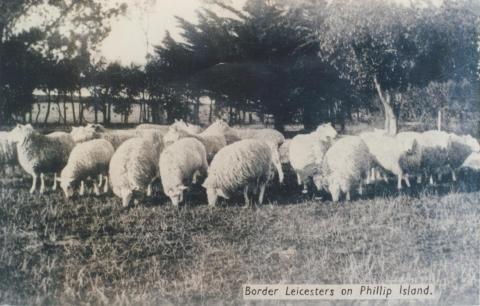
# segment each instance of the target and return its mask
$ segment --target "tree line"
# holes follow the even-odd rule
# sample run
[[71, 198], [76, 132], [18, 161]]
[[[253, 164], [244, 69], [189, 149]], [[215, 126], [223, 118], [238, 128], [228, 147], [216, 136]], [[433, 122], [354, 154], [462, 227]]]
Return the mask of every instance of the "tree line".
[[[208, 0], [197, 13], [197, 21], [193, 22], [177, 17], [180, 39], [175, 39], [167, 32], [162, 42], [149, 57], [146, 66], [127, 66], [95, 60], [93, 56], [94, 46], [108, 34], [107, 21], [126, 10], [125, 5], [109, 8], [94, 0], [48, 2], [57, 4], [60, 10], [74, 14], [73, 23], [91, 23], [90, 27], [81, 28], [78, 33], [63, 34], [57, 29], [64, 20], [53, 20], [50, 26], [18, 32], [9, 29], [28, 7], [44, 4], [49, 1], [24, 0], [0, 4], [0, 69], [0, 107], [4, 123], [25, 118], [35, 105], [33, 92], [40, 89], [46, 94], [48, 105], [72, 103], [74, 96], [80, 105], [77, 115], [72, 107], [74, 122], [84, 123], [84, 109], [94, 110], [96, 123], [101, 112], [103, 124], [110, 123], [112, 111], [122, 116], [123, 122], [128, 123], [134, 103], [140, 106], [142, 122], [170, 123], [177, 117], [199, 122], [200, 97], [207, 96], [214, 102], [215, 109], [226, 109], [231, 123], [245, 122], [247, 113], [257, 113], [260, 118], [271, 116], [277, 129], [281, 130], [289, 123], [302, 123], [308, 131], [326, 120], [342, 126], [353, 117], [382, 110], [387, 120], [385, 127], [394, 134], [398, 120], [422, 120], [442, 115], [463, 117], [478, 111], [479, 93], [480, 4], [473, 0], [451, 0], [436, 6], [427, 1], [416, 1], [407, 5], [378, 0], [355, 1], [351, 0], [324, 1], [320, 0], [247, 0], [240, 11], [225, 1]], [[35, 118], [47, 123], [50, 106], [43, 118]], [[82, 90], [88, 90], [89, 95], [82, 97]], [[58, 115], [66, 122], [66, 113]], [[215, 116], [211, 108], [210, 121]]]

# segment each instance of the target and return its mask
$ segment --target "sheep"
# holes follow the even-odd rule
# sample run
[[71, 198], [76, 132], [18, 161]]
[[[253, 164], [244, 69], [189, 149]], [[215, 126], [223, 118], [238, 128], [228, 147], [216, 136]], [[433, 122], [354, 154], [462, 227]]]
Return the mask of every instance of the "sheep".
[[476, 139], [469, 135], [464, 135], [460, 136], [450, 132], [447, 148], [448, 162], [448, 166], [452, 176], [452, 180], [456, 182], [456, 172], [464, 163], [468, 157], [472, 154], [480, 151], [480, 145]]
[[249, 192], [258, 193], [258, 203], [262, 205], [266, 184], [274, 177], [274, 167], [278, 173], [279, 181], [282, 184], [284, 176], [276, 143], [263, 141], [255, 139], [246, 139], [234, 143], [225, 147], [216, 154], [208, 170], [208, 176], [202, 185], [206, 190], [210, 208], [215, 205], [219, 196], [228, 199], [237, 190], [243, 190], [245, 202], [245, 206], [249, 206], [250, 202]]
[[462, 168], [470, 169], [476, 171], [480, 171], [480, 152], [474, 152], [470, 154], [463, 163], [461, 167]]
[[313, 175], [321, 165], [323, 160], [323, 156], [331, 145], [333, 139], [337, 137], [337, 133], [330, 123], [319, 125], [315, 131], [309, 134], [298, 135], [293, 138], [289, 147], [289, 160], [292, 167], [296, 173], [298, 185], [304, 185], [303, 193], [308, 193], [308, 184]]
[[402, 189], [402, 179], [405, 179], [406, 186], [410, 187], [408, 173], [406, 176], [401, 166], [400, 160], [406, 158], [410, 158], [415, 155], [420, 160], [420, 149], [419, 151], [417, 140], [413, 138], [398, 139], [377, 130], [373, 132], [364, 132], [359, 135], [367, 146], [371, 154], [374, 156], [376, 163], [384, 169], [392, 173], [397, 176], [397, 189]]
[[281, 133], [274, 129], [265, 128], [263, 129], [241, 128], [233, 128], [228, 125], [224, 120], [219, 119], [206, 129], [203, 133], [220, 133], [224, 135], [227, 140], [227, 143], [230, 144], [239, 140], [246, 139], [252, 139], [267, 140], [271, 141], [275, 143], [279, 146], [285, 141], [285, 137]]
[[217, 135], [219, 134], [224, 136], [226, 140], [227, 145], [229, 145], [233, 143], [241, 140], [241, 139], [237, 134], [235, 130], [231, 128], [230, 127], [224, 120], [218, 119], [208, 127], [201, 133], [204, 135]]
[[[148, 134], [143, 137], [138, 137], [132, 138], [124, 142], [115, 152], [110, 161], [109, 170], [110, 183], [113, 193], [122, 199], [122, 206], [126, 208], [130, 205], [132, 198], [141, 195], [151, 196], [152, 192], [152, 183], [159, 177], [158, 162], [161, 150], [163, 149], [163, 144], [161, 140], [154, 137], [148, 137]], [[152, 134], [149, 136], [156, 136], [156, 134]]]
[[173, 205], [176, 206], [183, 201], [183, 194], [187, 187], [191, 182], [196, 183], [196, 177], [199, 173], [202, 177], [206, 177], [208, 168], [207, 157], [205, 146], [197, 139], [188, 137], [179, 140], [169, 146], [161, 153], [159, 163], [160, 175], [164, 193], [171, 199]]
[[182, 138], [190, 137], [195, 138], [201, 142], [205, 147], [207, 154], [207, 161], [210, 162], [213, 158], [217, 152], [227, 145], [226, 139], [223, 135], [219, 134], [212, 134], [208, 133], [206, 134], [203, 132], [199, 134], [192, 134], [176, 126], [171, 126], [168, 133], [164, 136], [163, 140], [166, 145], [167, 146]]
[[10, 133], [8, 132], [0, 132], [0, 168], [2, 171], [8, 167], [14, 167], [18, 164], [16, 147], [15, 143], [10, 140], [9, 137]]
[[72, 130], [70, 134], [76, 143], [84, 142], [85, 141], [95, 139], [104, 139], [110, 142], [116, 150], [125, 140], [136, 137], [140, 137], [146, 133], [157, 133], [158, 135], [163, 137], [165, 131], [161, 129], [149, 128], [151, 129], [130, 129], [120, 130], [110, 129], [106, 129], [102, 126], [98, 124], [90, 124], [84, 127], [72, 127]]
[[140, 124], [136, 126], [136, 129], [139, 130], [149, 130], [153, 129], [158, 130], [165, 134], [166, 133], [168, 132], [169, 126], [170, 125], [162, 125], [147, 123], [143, 123], [145, 124]]
[[[61, 173], [61, 177], [58, 180], [66, 198], [70, 198], [73, 194], [73, 186], [78, 184], [80, 181], [80, 195], [83, 195], [84, 191], [83, 181], [90, 177], [106, 174], [108, 170], [109, 163], [114, 153], [114, 149], [110, 142], [103, 139], [96, 139], [81, 143], [74, 147], [70, 154], [67, 164], [63, 169]], [[96, 194], [99, 195], [98, 187], [102, 187], [94, 184], [94, 189]], [[106, 179], [104, 187], [104, 191], [107, 192], [108, 184], [108, 179]]]
[[193, 124], [186, 123], [183, 119], [177, 120], [176, 118], [175, 121], [171, 126], [175, 126], [180, 128], [192, 134], [197, 134], [201, 132], [202, 132], [202, 128], [200, 126]]
[[72, 139], [67, 137], [47, 136], [36, 132], [30, 124], [24, 125], [18, 124], [10, 133], [9, 138], [16, 143], [18, 160], [23, 169], [33, 178], [30, 194], [36, 191], [37, 179], [40, 175], [41, 184], [40, 193], [43, 194], [45, 190], [44, 173], [56, 173], [62, 170], [67, 163], [69, 155], [75, 145]]
[[362, 194], [362, 185], [374, 163], [374, 159], [364, 141], [358, 136], [347, 136], [338, 140], [329, 148], [324, 157], [322, 165], [317, 173], [314, 174], [313, 179], [314, 183], [318, 190], [325, 189], [331, 193], [333, 202], [338, 202], [342, 192], [346, 194], [346, 199], [348, 202], [351, 198], [350, 193], [353, 187], [358, 186]]

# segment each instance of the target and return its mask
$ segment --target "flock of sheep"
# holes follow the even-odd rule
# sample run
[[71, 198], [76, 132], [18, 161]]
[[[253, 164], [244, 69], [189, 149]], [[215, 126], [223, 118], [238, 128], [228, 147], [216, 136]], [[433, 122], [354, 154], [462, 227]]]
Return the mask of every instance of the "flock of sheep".
[[462, 166], [480, 170], [480, 145], [476, 139], [468, 135], [461, 136], [441, 131], [413, 132], [402, 132], [394, 136], [389, 135], [382, 130], [361, 133], [357, 136], [339, 135], [331, 124], [321, 124], [313, 133], [298, 135], [287, 141], [281, 133], [273, 129], [238, 129], [230, 127], [225, 121], [218, 120], [202, 131], [201, 127], [177, 119], [171, 126], [150, 124], [142, 124], [133, 129], [121, 130], [107, 129], [97, 123], [73, 128], [70, 133], [56, 132], [45, 135], [38, 132], [30, 125], [17, 125], [11, 132], [0, 132], [0, 167], [20, 165], [34, 179], [29, 193], [35, 193], [40, 178], [40, 193], [45, 192], [45, 174], [54, 174], [53, 191], [60, 185], [67, 199], [77, 192], [82, 196], [89, 188], [97, 195], [108, 192], [110, 185], [114, 194], [122, 199], [123, 206], [128, 207], [133, 201], [152, 195], [152, 186], [160, 181], [163, 193], [167, 195], [175, 206], [182, 202], [184, 193], [191, 185], [201, 182], [206, 191], [209, 205], [214, 206], [219, 197], [228, 199], [236, 193], [243, 193], [246, 205], [263, 202], [266, 187], [276, 176], [281, 184], [284, 177], [282, 164], [290, 164], [297, 176], [298, 184], [304, 186], [303, 192], [307, 193], [312, 182], [317, 189], [328, 191], [334, 201], [339, 201], [342, 195], [349, 201], [352, 189], [357, 188], [361, 194], [363, 186], [381, 179], [388, 180], [388, 175], [396, 175], [397, 187], [401, 190], [403, 180], [409, 188], [411, 177], [416, 177], [417, 183], [421, 183], [423, 178], [433, 184], [435, 179], [448, 172], [455, 181], [457, 172]]

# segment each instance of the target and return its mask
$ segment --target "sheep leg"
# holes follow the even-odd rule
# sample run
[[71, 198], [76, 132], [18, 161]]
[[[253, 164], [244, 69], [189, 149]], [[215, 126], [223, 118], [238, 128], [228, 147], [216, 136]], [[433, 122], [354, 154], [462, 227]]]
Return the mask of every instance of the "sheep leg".
[[40, 183], [41, 181], [40, 190], [40, 194], [43, 194], [45, 191], [45, 178], [44, 180], [45, 176], [44, 173], [41, 173], [40, 176]]
[[303, 188], [302, 192], [303, 194], [307, 194], [308, 192], [308, 184], [307, 183], [303, 183]]
[[434, 185], [433, 179], [432, 175], [430, 175], [429, 182], [430, 185]]
[[149, 183], [147, 187], [146, 195], [149, 197], [152, 196], [153, 193], [152, 188], [152, 183]]
[[409, 179], [409, 175], [407, 174], [404, 176], [405, 182], [408, 188], [409, 187], [410, 189], [411, 185]]
[[244, 195], [245, 205], [244, 207], [249, 207], [250, 205], [250, 203], [248, 193], [248, 186], [247, 184], [244, 188], [244, 193], [243, 191]]
[[54, 176], [54, 182], [52, 188], [52, 189], [54, 192], [57, 188], [57, 174], [55, 171]]
[[297, 181], [298, 185], [302, 185], [302, 180], [299, 174], [297, 172]]
[[83, 180], [82, 180], [80, 184], [79, 195], [82, 196], [85, 194], [85, 184]]
[[331, 186], [330, 191], [332, 198], [332, 200], [334, 203], [339, 201], [340, 195], [340, 190], [337, 188], [333, 187], [333, 189]]
[[400, 174], [398, 175], [397, 176], [397, 189], [400, 190], [402, 189], [402, 175]]
[[31, 195], [32, 194], [35, 192], [37, 183], [37, 177], [39, 177], [35, 174], [33, 174], [32, 177], [33, 181], [32, 179], [32, 185], [30, 191]]
[[104, 186], [103, 191], [104, 193], [108, 193], [109, 189], [108, 178], [108, 176], [105, 176], [104, 179]]
[[359, 187], [358, 191], [360, 195], [363, 195], [363, 184], [360, 184]]
[[259, 201], [258, 202], [260, 206], [263, 202], [264, 196], [266, 185], [265, 183], [264, 183], [260, 185]]
[[454, 182], [457, 181], [456, 175], [454, 170], [451, 171], [452, 175], [452, 179]]
[[101, 188], [103, 181], [103, 176], [104, 175], [100, 174], [98, 176], [98, 188]]
[[346, 200], [349, 201], [351, 200], [350, 190], [349, 189], [346, 193]]
[[99, 187], [98, 185], [94, 183], [93, 185], [93, 189], [96, 196], [99, 196], [100, 194]]

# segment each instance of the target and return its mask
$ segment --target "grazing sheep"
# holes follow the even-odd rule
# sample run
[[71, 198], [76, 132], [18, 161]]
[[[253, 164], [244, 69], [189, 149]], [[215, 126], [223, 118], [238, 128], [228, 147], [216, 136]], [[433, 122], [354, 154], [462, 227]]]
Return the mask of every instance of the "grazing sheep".
[[145, 124], [140, 124], [136, 126], [136, 129], [139, 130], [148, 130], [153, 129], [158, 130], [164, 133], [164, 134], [168, 132], [169, 126], [170, 125], [160, 125], [156, 124], [144, 123]]
[[[133, 196], [145, 195], [150, 196], [152, 192], [152, 183], [159, 177], [158, 162], [161, 150], [163, 149], [163, 143], [155, 137], [148, 137], [138, 137], [132, 138], [124, 142], [115, 152], [110, 162], [109, 169], [109, 175], [112, 188], [114, 194], [121, 198], [123, 207], [128, 207], [131, 201]], [[153, 136], [156, 134], [150, 134]]]
[[67, 163], [69, 155], [75, 145], [72, 139], [62, 136], [49, 136], [43, 135], [35, 131], [29, 123], [28, 125], [17, 125], [10, 133], [9, 138], [16, 143], [18, 160], [23, 169], [32, 176], [33, 180], [30, 193], [36, 191], [37, 179], [40, 175], [41, 182], [40, 193], [44, 193], [45, 188], [44, 177], [44, 173], [56, 173], [62, 170]]
[[313, 179], [317, 189], [325, 189], [331, 193], [333, 202], [339, 201], [341, 193], [346, 193], [346, 200], [349, 201], [351, 199], [350, 194], [352, 188], [358, 186], [361, 194], [363, 180], [366, 179], [370, 170], [374, 164], [374, 158], [369, 151], [367, 146], [363, 140], [358, 136], [347, 136], [335, 142], [326, 153], [321, 167], [319, 172], [314, 175]]
[[289, 147], [289, 155], [290, 163], [297, 175], [297, 181], [299, 185], [304, 184], [303, 194], [308, 192], [308, 183], [321, 165], [322, 164], [324, 155], [331, 145], [333, 140], [337, 135], [337, 133], [330, 123], [326, 124], [323, 124], [317, 127], [315, 131], [309, 134], [298, 135], [293, 138]]
[[372, 132], [364, 132], [359, 135], [367, 146], [371, 154], [374, 156], [376, 163], [384, 169], [392, 173], [397, 176], [397, 188], [402, 189], [402, 179], [405, 179], [406, 186], [410, 187], [410, 184], [408, 174], [405, 174], [401, 166], [400, 160], [404, 158], [411, 158], [415, 155], [418, 161], [421, 157], [421, 156], [416, 139], [412, 138], [399, 139], [378, 131]]
[[4, 171], [7, 167], [13, 167], [18, 164], [17, 155], [17, 151], [15, 143], [9, 139], [9, 132], [0, 132], [0, 171]]
[[176, 126], [171, 126], [168, 133], [164, 136], [163, 140], [166, 145], [167, 146], [182, 138], [192, 137], [200, 141], [205, 147], [207, 154], [207, 160], [210, 162], [213, 158], [217, 152], [227, 145], [226, 140], [224, 136], [220, 134], [204, 134], [204, 132], [197, 134], [192, 134]]
[[173, 205], [176, 206], [183, 201], [183, 193], [192, 182], [196, 184], [196, 176], [199, 174], [204, 177], [207, 175], [208, 166], [207, 159], [207, 155], [205, 147], [200, 141], [194, 138], [184, 138], [177, 141], [165, 149], [160, 156], [159, 165], [161, 180], [164, 192], [171, 200]]
[[274, 167], [277, 170], [280, 182], [283, 182], [283, 172], [281, 167], [279, 155], [276, 143], [267, 142], [255, 139], [246, 139], [227, 146], [218, 152], [212, 162], [208, 171], [208, 176], [202, 186], [206, 189], [208, 198], [209, 205], [214, 206], [219, 196], [228, 199], [236, 190], [243, 190], [246, 207], [250, 202], [250, 193], [258, 194], [258, 203], [262, 205], [266, 184], [274, 177]]
[[175, 126], [184, 130], [192, 134], [197, 134], [201, 132], [202, 132], [202, 128], [198, 125], [187, 123], [182, 119], [179, 120], [175, 119], [175, 122], [170, 126]]
[[70, 134], [75, 142], [78, 143], [94, 139], [104, 139], [110, 142], [116, 150], [125, 140], [136, 137], [140, 137], [146, 133], [156, 133], [163, 137], [164, 133], [163, 129], [157, 129], [153, 128], [147, 129], [117, 129], [105, 129], [102, 125], [96, 124], [90, 124], [84, 127], [72, 127], [72, 130]]
[[470, 169], [476, 171], [480, 171], [480, 153], [478, 152], [472, 152], [467, 158], [462, 165], [461, 168], [465, 168]]
[[452, 176], [452, 180], [456, 182], [456, 172], [464, 163], [468, 157], [472, 154], [480, 151], [480, 145], [476, 139], [469, 135], [464, 135], [460, 136], [450, 132], [449, 136], [449, 140], [447, 148], [448, 160], [448, 166]]
[[219, 134], [224, 136], [226, 140], [227, 145], [228, 145], [241, 140], [241, 139], [237, 134], [235, 130], [231, 128], [230, 127], [224, 120], [218, 119], [208, 127], [202, 132], [202, 135], [217, 135]]
[[[81, 143], [74, 147], [68, 159], [67, 165], [62, 169], [60, 180], [59, 178], [60, 185], [67, 199], [73, 195], [75, 185], [81, 184], [80, 195], [83, 195], [83, 181], [90, 177], [107, 174], [109, 163], [114, 153], [114, 149], [110, 142], [103, 139], [96, 139]], [[98, 187], [102, 187], [95, 184], [94, 185], [95, 194], [99, 195]], [[108, 182], [106, 179], [105, 185], [107, 188]]]
[[244, 139], [251, 139], [268, 140], [273, 142], [280, 146], [285, 140], [284, 136], [281, 133], [274, 129], [264, 128], [265, 129], [242, 128], [233, 128], [228, 125], [224, 120], [218, 119], [203, 132], [205, 134], [219, 133], [225, 136], [228, 144]]

